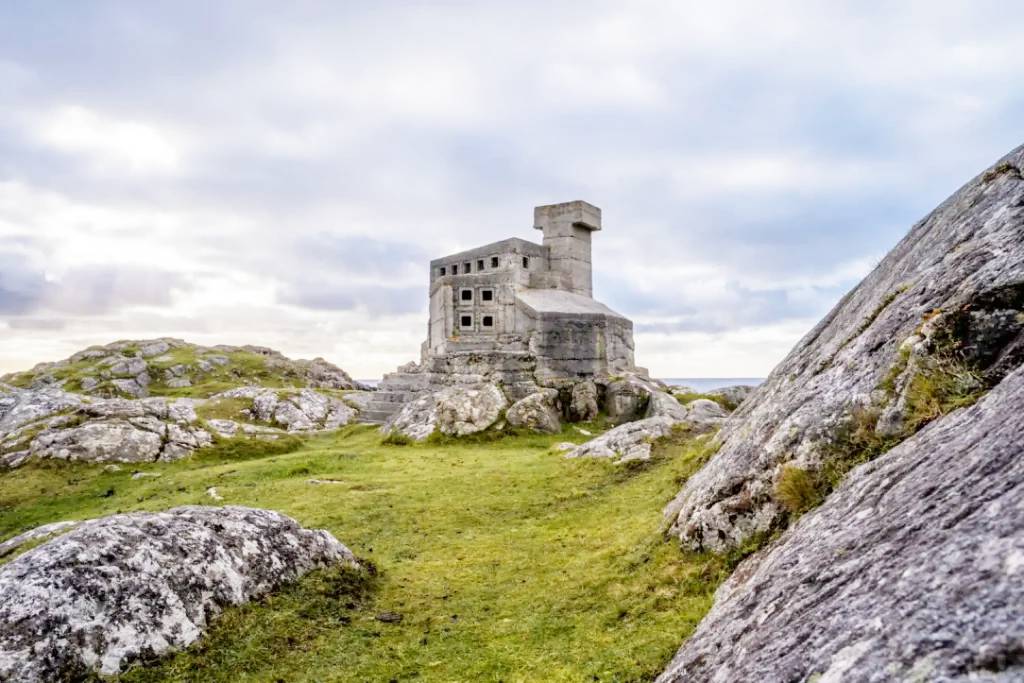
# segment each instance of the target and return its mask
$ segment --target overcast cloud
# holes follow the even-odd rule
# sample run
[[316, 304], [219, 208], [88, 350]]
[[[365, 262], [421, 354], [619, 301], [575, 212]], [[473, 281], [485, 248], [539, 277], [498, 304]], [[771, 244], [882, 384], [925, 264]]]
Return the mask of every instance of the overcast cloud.
[[930, 209], [988, 164], [1024, 140], [1024, 63], [1020, 50], [1024, 4], [1005, 2], [458, 3], [6, 2], [0, 17], [0, 373], [67, 355], [86, 345], [120, 338], [172, 335], [203, 343], [252, 343], [273, 346], [293, 356], [321, 355], [368, 379], [416, 357], [426, 329], [428, 259], [511, 236], [539, 239], [531, 227], [533, 205], [580, 198], [603, 207], [605, 229], [595, 236], [596, 295], [637, 324], [638, 362], [661, 376], [761, 376]]

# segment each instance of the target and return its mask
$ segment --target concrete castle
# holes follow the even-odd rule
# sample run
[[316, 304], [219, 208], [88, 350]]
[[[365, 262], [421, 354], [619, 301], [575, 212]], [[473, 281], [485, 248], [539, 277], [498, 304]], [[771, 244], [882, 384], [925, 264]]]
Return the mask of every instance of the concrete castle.
[[420, 364], [410, 364], [385, 378], [367, 417], [382, 421], [408, 399], [441, 386], [489, 381], [501, 385], [510, 398], [523, 397], [543, 386], [556, 386], [561, 382], [635, 372], [631, 321], [592, 298], [591, 238], [601, 227], [601, 209], [582, 201], [537, 207], [534, 211], [534, 227], [543, 232], [543, 245], [515, 237], [434, 260], [430, 264], [430, 311], [427, 340], [422, 346]]

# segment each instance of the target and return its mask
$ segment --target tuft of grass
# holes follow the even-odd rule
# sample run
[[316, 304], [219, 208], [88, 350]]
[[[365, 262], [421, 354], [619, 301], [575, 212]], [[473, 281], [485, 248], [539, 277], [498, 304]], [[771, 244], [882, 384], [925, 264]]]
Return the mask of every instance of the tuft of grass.
[[301, 448], [304, 442], [301, 437], [290, 435], [280, 435], [273, 439], [264, 439], [255, 437], [239, 436], [231, 438], [218, 438], [213, 445], [198, 450], [193, 457], [208, 461], [232, 461], [261, 458], [278, 455], [293, 453]]
[[785, 465], [775, 485], [774, 496], [791, 515], [799, 515], [819, 505], [823, 499], [823, 493], [817, 473], [810, 472], [792, 465]]
[[[372, 425], [313, 436], [292, 452], [272, 454], [253, 452], [275, 442], [237, 441], [228, 453], [223, 443], [175, 463], [138, 465], [139, 469], [162, 472], [163, 477], [132, 480], [128, 469], [110, 474], [100, 464], [39, 462], [0, 475], [0, 538], [52, 521], [95, 517], [120, 511], [157, 510], [183, 504], [211, 504], [204, 491], [214, 484], [227, 504], [279, 509], [309, 528], [323, 528], [381, 569], [370, 590], [355, 592], [313, 573], [268, 600], [224, 611], [202, 643], [172, 657], [127, 671], [122, 681], [393, 681], [652, 681], [710, 607], [715, 590], [741, 556], [685, 553], [659, 533], [662, 507], [713, 450], [711, 438], [688, 439], [684, 432], [655, 445], [656, 456], [646, 468], [628, 473], [604, 460], [568, 460], [548, 452], [555, 442], [588, 438], [570, 429], [564, 434], [513, 436], [489, 443], [416, 444], [402, 449], [382, 445]], [[385, 624], [375, 618], [388, 611], [403, 617]], [[330, 486], [309, 484], [313, 478], [341, 482]]]

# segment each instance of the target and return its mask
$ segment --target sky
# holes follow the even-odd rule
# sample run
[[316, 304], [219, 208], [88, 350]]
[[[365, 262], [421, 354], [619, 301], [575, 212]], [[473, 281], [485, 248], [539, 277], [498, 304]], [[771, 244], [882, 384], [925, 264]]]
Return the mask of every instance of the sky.
[[64, 357], [91, 344], [170, 335], [199, 343], [264, 344], [294, 357], [322, 356], [361, 378], [375, 378], [418, 356], [426, 331], [428, 262], [432, 258], [509, 237], [540, 240], [532, 225], [533, 206], [582, 198], [602, 208], [604, 229], [594, 236], [595, 297], [634, 320], [637, 362], [661, 377], [762, 377], [922, 217], [965, 182], [1024, 140], [1024, 2], [921, 2], [463, 2], [48, 2], [0, 4], [0, 374]]

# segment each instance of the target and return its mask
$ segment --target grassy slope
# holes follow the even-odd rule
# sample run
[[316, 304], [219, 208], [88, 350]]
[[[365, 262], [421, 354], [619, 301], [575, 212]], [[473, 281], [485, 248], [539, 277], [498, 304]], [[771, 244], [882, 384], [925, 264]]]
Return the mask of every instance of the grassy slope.
[[[647, 467], [627, 469], [601, 461], [568, 461], [548, 451], [552, 443], [581, 435], [521, 436], [487, 444], [382, 446], [374, 429], [358, 427], [311, 439], [296, 452], [245, 459], [210, 454], [168, 465], [141, 465], [140, 469], [163, 472], [162, 478], [130, 480], [130, 468], [107, 474], [97, 465], [46, 463], [0, 475], [0, 539], [40, 523], [140, 509], [161, 509], [180, 504], [209, 504], [206, 487], [216, 486], [225, 503], [267, 507], [283, 511], [308, 526], [326, 528], [381, 570], [373, 590], [364, 596], [333, 572], [320, 572], [264, 602], [227, 611], [204, 642], [151, 668], [135, 668], [124, 680], [286, 681], [626, 681], [651, 680], [710, 606], [713, 590], [729, 569], [728, 559], [683, 554], [659, 535], [660, 510], [700, 461], [701, 449], [692, 444], [665, 447]], [[400, 624], [380, 623], [374, 616], [387, 610], [404, 615]], [[310, 485], [311, 478], [340, 480], [340, 484]]]

